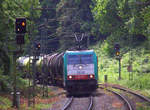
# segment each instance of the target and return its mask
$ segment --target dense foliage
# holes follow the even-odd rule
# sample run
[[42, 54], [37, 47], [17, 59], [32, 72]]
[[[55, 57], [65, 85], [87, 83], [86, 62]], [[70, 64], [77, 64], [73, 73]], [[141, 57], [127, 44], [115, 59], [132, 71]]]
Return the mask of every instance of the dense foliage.
[[139, 46], [141, 43], [145, 43], [147, 45], [146, 48], [149, 49], [149, 42], [148, 44], [150, 33], [150, 26], [149, 22], [150, 18], [150, 4], [149, 0], [137, 0], [139, 1], [133, 0], [93, 0], [93, 1], [95, 4], [92, 11], [95, 19], [95, 22], [99, 24], [99, 31], [103, 34], [107, 34], [107, 40], [105, 44], [108, 46], [107, 49], [108, 51], [106, 52], [110, 55], [112, 55], [113, 51], [113, 49], [112, 49], [115, 43], [120, 43], [121, 46], [125, 48], [126, 46], [132, 48]]

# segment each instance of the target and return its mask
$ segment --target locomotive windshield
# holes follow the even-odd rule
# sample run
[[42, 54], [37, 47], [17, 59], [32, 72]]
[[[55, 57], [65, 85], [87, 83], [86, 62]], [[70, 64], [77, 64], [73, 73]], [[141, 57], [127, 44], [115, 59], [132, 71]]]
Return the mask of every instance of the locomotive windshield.
[[93, 62], [93, 55], [89, 54], [87, 55], [68, 55], [68, 64], [92, 64]]

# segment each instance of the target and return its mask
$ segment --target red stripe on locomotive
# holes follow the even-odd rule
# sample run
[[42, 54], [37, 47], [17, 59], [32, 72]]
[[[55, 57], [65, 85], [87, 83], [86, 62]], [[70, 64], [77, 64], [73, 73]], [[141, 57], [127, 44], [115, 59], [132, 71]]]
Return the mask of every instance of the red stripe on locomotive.
[[93, 79], [95, 78], [95, 75], [93, 74], [89, 74], [91, 75], [68, 75], [67, 78], [69, 80], [80, 80]]

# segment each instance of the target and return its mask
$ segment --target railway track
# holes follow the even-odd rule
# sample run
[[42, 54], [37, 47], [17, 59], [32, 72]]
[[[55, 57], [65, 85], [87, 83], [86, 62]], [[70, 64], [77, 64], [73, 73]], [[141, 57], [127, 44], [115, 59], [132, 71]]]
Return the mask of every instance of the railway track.
[[139, 105], [138, 106], [138, 102], [140, 104], [142, 104], [142, 105], [143, 110], [147, 110], [150, 109], [150, 99], [145, 96], [134, 91], [127, 88], [123, 87], [119, 85], [107, 84], [99, 84], [100, 89], [101, 88], [110, 89], [112, 91], [118, 91], [119, 89], [119, 92], [117, 92], [123, 94], [123, 96], [127, 98], [129, 101], [129, 103], [131, 103], [133, 110], [137, 110], [135, 109], [142, 107]]
[[[76, 110], [74, 109], [69, 109], [71, 108], [75, 108], [75, 106], [80, 106], [79, 105], [76, 105], [75, 105], [75, 101], [79, 101], [75, 99], [80, 99], [78, 98], [70, 97], [72, 98], [69, 98], [66, 102], [64, 106], [61, 110]], [[91, 96], [85, 99], [86, 101], [88, 98], [89, 106], [88, 104], [88, 109], [85, 107], [85, 110], [91, 110], [92, 110], [93, 106], [93, 97]], [[81, 100], [80, 105], [81, 106], [83, 107], [82, 101]], [[74, 103], [73, 104], [73, 102], [74, 102]], [[77, 109], [77, 108], [76, 107], [76, 109]], [[78, 109], [79, 109], [79, 108], [78, 107]], [[82, 110], [83, 110], [83, 109], [82, 108]]]
[[122, 87], [114, 86], [116, 85], [104, 84], [98, 84], [101, 86], [106, 87], [110, 87], [116, 89], [118, 89], [131, 94], [136, 96], [142, 99], [150, 104], [150, 99], [146, 97], [145, 96], [140, 94], [128, 89]]
[[132, 105], [127, 98], [117, 92], [110, 89], [103, 87], [99, 87], [102, 89], [104, 89], [118, 96], [119, 97], [126, 103], [128, 110], [134, 110], [132, 106]]

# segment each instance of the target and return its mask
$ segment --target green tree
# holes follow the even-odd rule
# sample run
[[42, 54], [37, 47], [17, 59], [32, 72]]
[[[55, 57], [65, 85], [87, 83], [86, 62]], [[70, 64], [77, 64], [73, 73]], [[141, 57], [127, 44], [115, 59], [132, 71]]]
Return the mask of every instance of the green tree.
[[[28, 26], [31, 22], [33, 23], [34, 21], [31, 21], [31, 18], [37, 18], [40, 16], [40, 11], [33, 10], [32, 12], [31, 7], [32, 4], [33, 6], [33, 8], [40, 7], [40, 5], [39, 0], [33, 0], [35, 1], [27, 0], [23, 1], [17, 0], [14, 1], [10, 0], [0, 0], [0, 20], [1, 18], [0, 27], [0, 78], [1, 76], [0, 81], [2, 92], [4, 89], [4, 85], [8, 85], [4, 83], [7, 83], [6, 81], [4, 82], [3, 77], [10, 77], [10, 67], [12, 66], [10, 62], [11, 56], [11, 51], [16, 48], [16, 47], [13, 42], [15, 41], [15, 36], [14, 29], [15, 19], [18, 17], [26, 17], [28, 20]], [[33, 16], [34, 17], [32, 17], [32, 13], [34, 13]], [[26, 38], [28, 36], [27, 34]]]
[[[94, 0], [92, 1], [96, 4], [95, 5], [92, 10], [92, 12], [94, 16], [95, 22], [99, 25], [99, 29], [102, 34], [106, 34], [107, 36], [107, 41], [110, 45], [109, 46], [110, 50], [112, 50], [113, 46], [115, 42], [119, 42], [124, 48], [126, 46], [135, 47], [142, 44], [142, 42], [146, 41], [146, 39], [149, 39], [149, 22], [148, 22], [150, 18], [149, 14], [150, 2], [147, 0], [137, 0], [139, 1], [133, 0], [109, 0]], [[110, 53], [112, 56], [112, 51], [109, 51], [109, 55]], [[131, 45], [128, 45], [129, 41]]]

